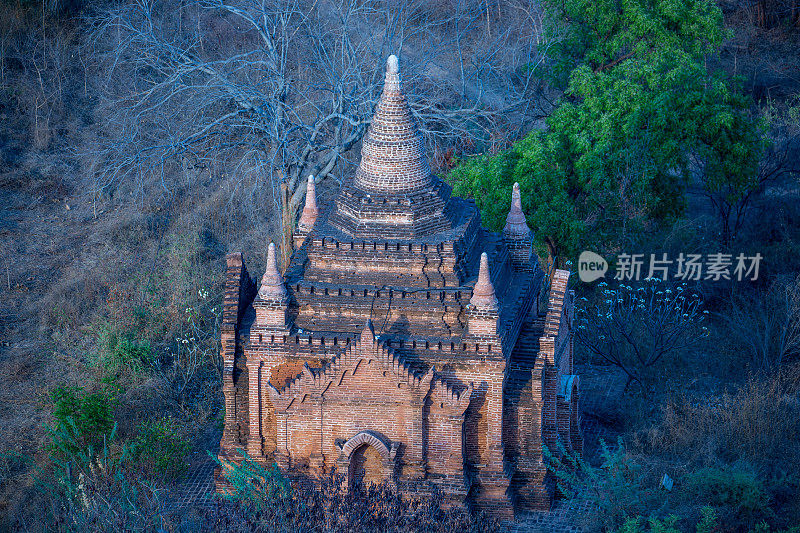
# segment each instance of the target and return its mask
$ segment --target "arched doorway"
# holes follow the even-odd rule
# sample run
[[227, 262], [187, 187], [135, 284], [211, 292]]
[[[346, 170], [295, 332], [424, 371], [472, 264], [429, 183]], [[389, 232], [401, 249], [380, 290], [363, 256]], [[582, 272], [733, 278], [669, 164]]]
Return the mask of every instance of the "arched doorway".
[[370, 483], [379, 484], [386, 479], [386, 475], [383, 457], [376, 448], [368, 444], [364, 444], [352, 452], [350, 463], [350, 472], [348, 477], [350, 481], [351, 486]]
[[393, 481], [395, 460], [399, 443], [392, 442], [376, 432], [370, 431], [361, 431], [344, 443], [339, 444], [341, 451], [337, 464], [339, 472], [347, 473], [347, 488], [363, 483], [380, 483], [384, 481]]

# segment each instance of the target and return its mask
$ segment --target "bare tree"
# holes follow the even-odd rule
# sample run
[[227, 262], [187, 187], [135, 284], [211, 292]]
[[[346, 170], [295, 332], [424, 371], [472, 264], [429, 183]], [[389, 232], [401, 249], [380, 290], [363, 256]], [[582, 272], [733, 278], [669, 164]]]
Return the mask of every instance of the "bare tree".
[[800, 356], [800, 277], [793, 280], [777, 280], [767, 291], [736, 296], [731, 302], [730, 308], [719, 316], [731, 337], [739, 342], [750, 357], [750, 361], [754, 370], [760, 372], [769, 372], [777, 370], [791, 357]]
[[626, 388], [634, 381], [647, 390], [653, 383], [648, 383], [648, 371], [658, 363], [676, 356], [682, 351], [697, 346], [701, 340], [707, 336], [707, 327], [702, 325], [708, 312], [702, 309], [702, 300], [700, 296], [687, 288], [686, 284], [666, 285], [657, 278], [648, 278], [646, 285], [636, 288], [622, 284], [610, 289], [604, 281], [599, 284], [600, 291], [598, 301], [590, 306], [586, 298], [581, 298], [585, 303], [577, 308], [577, 325], [575, 338], [591, 352], [606, 362], [623, 370], [628, 377]]
[[373, 0], [203, 0], [190, 6], [170, 0], [136, 0], [98, 14], [89, 44], [101, 56], [108, 129], [90, 156], [97, 162], [89, 192], [95, 196], [125, 183], [141, 194], [156, 182], [171, 193], [176, 189], [175, 170], [232, 167], [233, 195], [243, 193], [257, 204], [280, 213], [284, 255], [290, 253], [292, 225], [305, 193], [304, 180], [314, 174], [316, 182], [352, 171], [356, 158], [351, 154], [365, 133], [382, 85], [384, 60], [392, 53], [399, 55], [410, 103], [434, 154], [453, 146], [463, 149], [501, 145], [541, 115], [538, 104], [541, 87], [535, 75], [547, 49], [540, 41], [541, 12], [525, 0], [510, 4], [492, 33], [484, 31], [490, 15], [487, 6], [461, 0], [432, 4], [423, 1], [385, 2]]

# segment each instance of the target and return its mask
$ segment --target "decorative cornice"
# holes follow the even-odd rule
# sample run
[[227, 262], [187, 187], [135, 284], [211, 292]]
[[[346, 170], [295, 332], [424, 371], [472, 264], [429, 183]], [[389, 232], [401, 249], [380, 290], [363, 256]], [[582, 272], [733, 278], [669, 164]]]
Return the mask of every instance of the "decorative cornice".
[[418, 389], [422, 398], [432, 389], [437, 390], [437, 398], [449, 408], [462, 414], [468, 404], [472, 391], [472, 385], [466, 390], [458, 393], [448, 384], [442, 380], [432, 383], [437, 369], [433, 365], [424, 373], [415, 372], [410, 364], [398, 353], [375, 336], [372, 324], [368, 321], [358, 341], [349, 345], [345, 351], [335, 356], [321, 368], [315, 370], [305, 364], [302, 372], [280, 389], [267, 382], [267, 388], [277, 409], [285, 410], [298, 403], [307, 394], [318, 394], [341, 382], [342, 375], [349, 370], [353, 371], [358, 375], [357, 369], [362, 361], [375, 360], [390, 372], [385, 375], [387, 379], [399, 383], [407, 383], [409, 387]]

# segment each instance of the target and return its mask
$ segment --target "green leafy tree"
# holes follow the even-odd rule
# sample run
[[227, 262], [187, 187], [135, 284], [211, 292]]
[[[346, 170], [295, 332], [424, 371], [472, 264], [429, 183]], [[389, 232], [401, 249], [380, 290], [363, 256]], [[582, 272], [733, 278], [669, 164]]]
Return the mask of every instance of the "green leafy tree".
[[717, 50], [725, 36], [720, 8], [709, 0], [598, 0], [544, 0], [550, 22], [548, 32], [564, 36], [551, 51], [554, 80], [565, 85], [564, 95], [546, 123], [546, 130], [535, 130], [504, 153], [466, 160], [451, 173], [451, 180], [457, 193], [475, 198], [488, 224], [498, 230], [508, 208], [511, 184], [519, 181], [523, 192], [523, 206], [536, 233], [538, 246], [556, 256], [571, 256], [584, 246], [616, 251], [636, 241], [644, 231], [655, 228], [658, 222], [681, 214], [684, 208], [684, 192], [695, 170], [708, 190], [731, 206], [758, 186], [757, 167], [762, 142], [756, 124], [749, 118], [749, 103], [724, 76], [707, 71], [705, 58]]

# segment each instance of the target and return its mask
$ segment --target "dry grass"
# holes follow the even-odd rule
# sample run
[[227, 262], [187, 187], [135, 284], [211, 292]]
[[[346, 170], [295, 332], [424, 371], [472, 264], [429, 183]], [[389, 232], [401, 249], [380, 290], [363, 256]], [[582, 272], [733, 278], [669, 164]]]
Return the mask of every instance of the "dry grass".
[[[703, 472], [719, 472], [723, 479], [738, 480], [754, 479], [765, 492], [768, 506], [760, 506], [760, 511], [742, 515], [734, 501], [721, 511], [721, 518], [730, 523], [751, 523], [755, 517], [770, 518], [771, 523], [786, 527], [800, 522], [800, 503], [796, 496], [800, 488], [800, 474], [795, 467], [800, 460], [800, 364], [784, 367], [783, 372], [766, 378], [752, 378], [735, 390], [703, 397], [677, 396], [661, 405], [655, 421], [651, 420], [629, 436], [632, 447], [654, 464], [660, 464], [675, 477], [696, 483], [708, 481]], [[738, 489], [732, 485], [724, 488], [735, 495]], [[703, 504], [693, 500], [691, 504]]]
[[[693, 384], [687, 376], [670, 378], [671, 386], [654, 395], [626, 397], [620, 411], [625, 413], [627, 430], [622, 433], [622, 439], [637, 464], [660, 477], [666, 473], [675, 481], [674, 489], [668, 494], [663, 491], [663, 505], [648, 509], [643, 516], [654, 513], [658, 516], [673, 514], [682, 518], [682, 526], [690, 529], [705, 504], [714, 507], [719, 517], [720, 531], [749, 531], [764, 520], [776, 529], [800, 524], [800, 472], [793, 466], [800, 463], [800, 363], [784, 366], [781, 372], [769, 376], [752, 377], [735, 386], [730, 374], [724, 379], [696, 371], [697, 378]], [[652, 481], [643, 488], [658, 488], [660, 481]]]
[[[694, 400], [683, 397], [666, 402], [661, 408], [661, 418], [658, 424], [636, 435], [638, 444], [645, 449], [655, 452], [672, 454], [704, 464], [714, 464], [721, 460], [727, 462], [742, 460], [752, 461], [766, 466], [777, 464], [787, 465], [800, 460], [800, 402], [787, 381], [778, 376], [765, 379], [751, 379], [736, 391]], [[797, 371], [793, 371], [791, 379], [796, 387]]]

